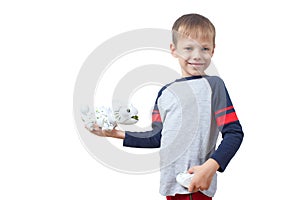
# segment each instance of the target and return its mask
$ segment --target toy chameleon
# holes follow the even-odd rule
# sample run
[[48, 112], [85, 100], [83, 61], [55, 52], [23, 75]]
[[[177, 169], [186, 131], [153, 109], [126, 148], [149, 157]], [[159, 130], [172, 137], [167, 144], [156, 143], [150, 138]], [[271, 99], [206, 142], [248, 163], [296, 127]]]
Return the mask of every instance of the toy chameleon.
[[137, 123], [138, 119], [138, 111], [135, 107], [130, 104], [125, 106], [124, 105], [120, 105], [116, 106], [113, 110], [111, 108], [103, 106], [96, 108], [95, 111], [88, 106], [83, 106], [81, 109], [81, 118], [84, 123], [86, 128], [90, 130], [94, 130], [94, 124], [96, 124], [104, 130], [106, 130], [110, 131], [117, 126], [117, 124], [131, 125]]

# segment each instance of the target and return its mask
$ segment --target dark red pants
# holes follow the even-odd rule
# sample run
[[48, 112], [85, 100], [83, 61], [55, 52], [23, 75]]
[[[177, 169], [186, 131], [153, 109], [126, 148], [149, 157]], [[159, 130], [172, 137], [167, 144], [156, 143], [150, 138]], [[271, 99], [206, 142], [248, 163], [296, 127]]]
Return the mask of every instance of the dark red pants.
[[174, 196], [166, 196], [167, 200], [212, 200], [212, 197], [209, 197], [200, 192], [194, 192], [196, 193], [188, 194], [177, 194]]

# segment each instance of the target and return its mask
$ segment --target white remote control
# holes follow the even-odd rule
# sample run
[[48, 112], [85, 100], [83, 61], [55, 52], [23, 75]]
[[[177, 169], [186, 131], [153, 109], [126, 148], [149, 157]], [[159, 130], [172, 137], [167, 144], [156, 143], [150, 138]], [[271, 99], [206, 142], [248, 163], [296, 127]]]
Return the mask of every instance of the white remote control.
[[176, 181], [181, 185], [186, 188], [188, 188], [192, 179], [194, 175], [195, 174], [191, 174], [187, 172], [182, 172], [184, 173], [179, 173], [176, 177]]

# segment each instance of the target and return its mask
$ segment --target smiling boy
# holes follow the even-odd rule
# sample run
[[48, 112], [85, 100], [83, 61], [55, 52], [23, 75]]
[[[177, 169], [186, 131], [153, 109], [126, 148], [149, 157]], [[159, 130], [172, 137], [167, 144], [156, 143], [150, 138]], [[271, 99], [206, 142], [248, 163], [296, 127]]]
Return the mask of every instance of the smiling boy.
[[[188, 199], [199, 200], [212, 199], [216, 191], [217, 180], [216, 171], [223, 172], [241, 145], [243, 138], [243, 132], [226, 88], [223, 82], [219, 77], [206, 75], [205, 71], [211, 63], [211, 57], [213, 56], [215, 45], [215, 29], [212, 23], [206, 18], [197, 14], [188, 14], [182, 16], [175, 21], [172, 30], [172, 43], [170, 46], [171, 54], [178, 59], [182, 74], [182, 78], [178, 79], [171, 83], [165, 86], [160, 90], [156, 99], [152, 115], [152, 130], [140, 133], [117, 130], [115, 129], [110, 132], [103, 131], [97, 127], [92, 133], [101, 136], [119, 138], [124, 139], [123, 146], [149, 148], [160, 147], [160, 170], [161, 174], [160, 187], [160, 193], [165, 196], [169, 200], [183, 200]], [[176, 182], [176, 176], [180, 173], [185, 171], [194, 175], [194, 176], [188, 188], [185, 188]], [[223, 138], [219, 146], [216, 149], [216, 145], [219, 132], [221, 132]]]

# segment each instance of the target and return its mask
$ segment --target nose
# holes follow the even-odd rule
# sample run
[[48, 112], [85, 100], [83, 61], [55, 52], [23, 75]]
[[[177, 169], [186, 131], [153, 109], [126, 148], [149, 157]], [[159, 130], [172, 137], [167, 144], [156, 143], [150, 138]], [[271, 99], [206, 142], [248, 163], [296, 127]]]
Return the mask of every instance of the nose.
[[195, 48], [192, 54], [192, 56], [193, 60], [198, 61], [204, 59], [204, 52], [203, 54], [202, 49], [198, 48]]
[[202, 46], [198, 46], [200, 47], [194, 49], [192, 53], [192, 58], [196, 61], [207, 60], [211, 59], [211, 56], [209, 52], [206, 48], [203, 48]]

